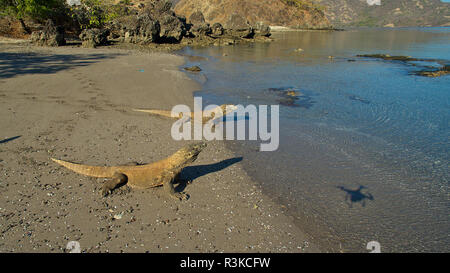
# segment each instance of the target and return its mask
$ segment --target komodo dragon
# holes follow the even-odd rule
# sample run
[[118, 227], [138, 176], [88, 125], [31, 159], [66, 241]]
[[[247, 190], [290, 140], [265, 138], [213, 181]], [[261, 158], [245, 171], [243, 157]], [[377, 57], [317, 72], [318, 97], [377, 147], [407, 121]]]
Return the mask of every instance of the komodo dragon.
[[188, 196], [183, 192], [176, 192], [173, 184], [178, 179], [182, 169], [196, 160], [199, 154], [207, 145], [204, 141], [186, 146], [167, 158], [150, 164], [133, 166], [122, 166], [108, 167], [81, 165], [63, 161], [51, 158], [53, 161], [77, 173], [91, 177], [106, 178], [110, 179], [103, 184], [102, 193], [105, 196], [109, 194], [118, 186], [126, 184], [132, 188], [143, 189], [151, 188], [161, 186], [168, 192], [170, 196], [180, 200], [186, 200]]
[[[224, 114], [221, 116], [224, 116], [236, 110], [238, 108], [234, 105], [224, 104], [220, 106], [211, 110], [201, 112], [200, 115], [202, 118], [202, 123], [204, 124], [213, 119], [216, 118], [216, 111], [220, 111]], [[179, 116], [172, 116], [172, 112], [167, 110], [155, 110], [137, 109], [133, 109], [133, 111], [135, 111], [147, 113], [175, 119], [179, 119], [183, 117], [183, 113], [180, 113]], [[194, 119], [194, 112], [190, 112], [189, 115], [192, 122]]]

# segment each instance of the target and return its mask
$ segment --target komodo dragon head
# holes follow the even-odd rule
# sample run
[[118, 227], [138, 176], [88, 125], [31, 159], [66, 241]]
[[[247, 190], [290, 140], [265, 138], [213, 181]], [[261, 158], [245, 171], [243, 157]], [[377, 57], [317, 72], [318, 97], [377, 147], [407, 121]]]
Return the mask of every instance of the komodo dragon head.
[[195, 143], [188, 145], [184, 147], [178, 151], [172, 156], [173, 160], [177, 161], [178, 160], [184, 164], [186, 165], [191, 163], [195, 161], [202, 150], [207, 146], [207, 142], [203, 142], [199, 143]]

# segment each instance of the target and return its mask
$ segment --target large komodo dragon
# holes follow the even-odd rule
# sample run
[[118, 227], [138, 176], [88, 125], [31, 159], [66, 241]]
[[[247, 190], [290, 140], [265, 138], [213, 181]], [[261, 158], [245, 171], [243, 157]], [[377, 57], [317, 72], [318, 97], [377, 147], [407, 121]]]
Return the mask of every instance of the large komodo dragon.
[[204, 142], [189, 145], [181, 149], [169, 157], [165, 159], [152, 163], [144, 165], [107, 167], [82, 165], [63, 161], [51, 158], [53, 161], [77, 173], [91, 177], [104, 178], [110, 178], [103, 185], [102, 192], [105, 196], [112, 192], [117, 187], [126, 184], [133, 188], [144, 189], [163, 186], [170, 196], [180, 200], [187, 200], [187, 195], [183, 192], [175, 192], [174, 184], [178, 179], [182, 169], [196, 160], [199, 154], [208, 144]]
[[[233, 112], [237, 109], [237, 106], [228, 104], [224, 104], [213, 109], [206, 111], [200, 111], [200, 115], [202, 118], [202, 123], [204, 124], [210, 121], [226, 115]], [[179, 119], [183, 118], [183, 113], [180, 113], [179, 116], [172, 116], [172, 112], [167, 110], [145, 109], [133, 109], [133, 111], [148, 113], [154, 115], [156, 115], [175, 119]], [[189, 112], [187, 116], [192, 121], [194, 121], [195, 112]], [[216, 115], [220, 113], [222, 115]]]

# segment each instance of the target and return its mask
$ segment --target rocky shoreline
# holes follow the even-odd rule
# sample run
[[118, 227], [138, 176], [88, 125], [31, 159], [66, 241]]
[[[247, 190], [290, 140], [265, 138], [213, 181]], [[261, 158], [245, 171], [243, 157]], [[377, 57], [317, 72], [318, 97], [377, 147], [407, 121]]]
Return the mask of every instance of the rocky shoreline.
[[[210, 24], [206, 22], [203, 14], [199, 11], [194, 13], [187, 19], [176, 15], [169, 2], [158, 1], [149, 2], [148, 6], [141, 5], [138, 10], [132, 10], [128, 16], [120, 17], [100, 29], [96, 28], [84, 29], [74, 41], [81, 42], [83, 47], [93, 48], [113, 44], [125, 44], [141, 46], [148, 46], [152, 48], [163, 47], [177, 49], [184, 46], [234, 45], [239, 43], [254, 42], [271, 42], [270, 27], [261, 22], [252, 25], [244, 18], [236, 14], [230, 16], [226, 28], [219, 23]], [[56, 46], [62, 46], [66, 44], [64, 26], [57, 26], [49, 19], [42, 30], [36, 31], [31, 35], [31, 40], [35, 45]]]

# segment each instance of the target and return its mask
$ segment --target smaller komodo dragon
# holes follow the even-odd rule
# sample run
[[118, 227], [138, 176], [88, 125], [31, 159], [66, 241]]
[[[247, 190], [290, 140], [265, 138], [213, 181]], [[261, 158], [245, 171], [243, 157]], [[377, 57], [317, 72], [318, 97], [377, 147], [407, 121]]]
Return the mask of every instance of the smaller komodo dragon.
[[102, 193], [105, 196], [111, 193], [117, 187], [126, 184], [132, 188], [141, 189], [146, 189], [161, 186], [165, 189], [170, 196], [180, 200], [186, 200], [188, 197], [186, 193], [175, 191], [174, 183], [178, 180], [182, 169], [195, 161], [200, 153], [207, 145], [205, 142], [201, 142], [188, 145], [167, 158], [150, 164], [130, 166], [118, 166], [110, 167], [81, 165], [51, 158], [53, 161], [77, 173], [91, 177], [104, 178], [110, 178], [103, 184]]
[[[220, 106], [211, 110], [201, 112], [200, 115], [202, 118], [202, 123], [204, 124], [216, 118], [221, 117], [219, 116], [216, 117], [216, 112], [222, 113], [222, 116], [224, 116], [235, 111], [237, 108], [237, 106], [228, 104], [224, 104]], [[158, 110], [150, 109], [152, 110], [142, 109], [131, 109], [134, 111], [147, 113], [151, 114], [170, 118], [177, 119], [183, 118], [183, 113], [180, 113], [178, 117], [176, 116], [172, 116], [172, 112], [167, 110]], [[194, 112], [189, 112], [188, 116], [192, 122], [194, 119]]]

